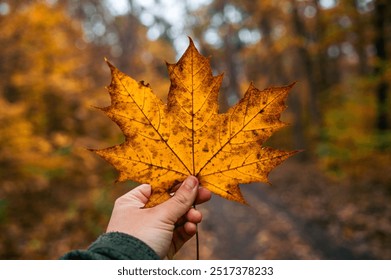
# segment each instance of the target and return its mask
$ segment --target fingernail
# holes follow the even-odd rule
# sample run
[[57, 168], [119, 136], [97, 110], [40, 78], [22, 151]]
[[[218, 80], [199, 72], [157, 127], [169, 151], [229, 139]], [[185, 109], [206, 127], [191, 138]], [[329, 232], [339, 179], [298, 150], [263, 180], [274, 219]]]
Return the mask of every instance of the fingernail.
[[189, 176], [184, 182], [184, 183], [189, 190], [191, 190], [198, 186], [198, 182], [197, 178], [193, 176]]

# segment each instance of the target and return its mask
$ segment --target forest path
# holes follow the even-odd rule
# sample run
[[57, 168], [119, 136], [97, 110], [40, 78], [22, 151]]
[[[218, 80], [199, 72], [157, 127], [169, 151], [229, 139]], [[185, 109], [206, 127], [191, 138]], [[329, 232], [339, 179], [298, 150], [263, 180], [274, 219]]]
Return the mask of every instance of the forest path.
[[[273, 171], [270, 175], [271, 186], [263, 184], [248, 184], [241, 187], [244, 196], [249, 204], [248, 206], [225, 200], [214, 195], [211, 201], [199, 207], [204, 215], [204, 219], [199, 228], [200, 238], [200, 253], [201, 259], [375, 259], [391, 257], [391, 223], [390, 212], [383, 208], [385, 218], [381, 227], [377, 228], [376, 217], [382, 215], [372, 207], [380, 200], [387, 198], [373, 190], [369, 192], [361, 190], [358, 194], [352, 194], [352, 188], [343, 185], [332, 181], [319, 171], [315, 163], [289, 160]], [[194, 241], [178, 254], [177, 259], [192, 259], [195, 255]], [[373, 203], [363, 203], [368, 195], [374, 198]]]

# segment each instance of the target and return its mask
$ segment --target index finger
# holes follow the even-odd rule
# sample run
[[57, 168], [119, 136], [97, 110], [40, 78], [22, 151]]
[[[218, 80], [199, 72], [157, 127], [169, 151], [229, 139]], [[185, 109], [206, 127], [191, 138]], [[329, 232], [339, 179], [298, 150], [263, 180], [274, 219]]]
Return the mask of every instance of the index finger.
[[200, 204], [209, 201], [211, 198], [211, 191], [205, 188], [199, 186], [197, 196], [195, 202], [195, 204]]

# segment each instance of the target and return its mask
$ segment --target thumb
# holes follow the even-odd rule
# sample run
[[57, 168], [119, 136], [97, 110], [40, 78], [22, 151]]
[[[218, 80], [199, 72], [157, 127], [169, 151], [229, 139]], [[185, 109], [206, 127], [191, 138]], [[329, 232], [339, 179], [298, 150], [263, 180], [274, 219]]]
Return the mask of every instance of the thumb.
[[170, 219], [172, 219], [174, 223], [189, 210], [193, 204], [196, 198], [198, 189], [198, 182], [197, 178], [193, 176], [188, 176], [185, 180], [181, 185], [177, 191], [176, 191], [174, 196], [167, 201], [161, 204], [160, 207], [165, 208], [165, 213], [167, 213]]

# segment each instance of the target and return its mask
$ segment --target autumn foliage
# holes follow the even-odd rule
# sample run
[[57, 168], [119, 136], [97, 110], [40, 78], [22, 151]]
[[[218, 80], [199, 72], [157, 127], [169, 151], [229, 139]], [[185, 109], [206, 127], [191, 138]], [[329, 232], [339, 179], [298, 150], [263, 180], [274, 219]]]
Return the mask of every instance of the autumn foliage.
[[[134, 137], [141, 140], [141, 135], [116, 126], [110, 119], [93, 108], [98, 107], [118, 123], [119, 104], [113, 104], [103, 88], [110, 83], [110, 69], [102, 58], [108, 58], [116, 75], [109, 89], [113, 90], [121, 79], [157, 96], [152, 98], [162, 112], [182, 130], [177, 137], [166, 137], [167, 130], [162, 136], [181, 148], [181, 163], [174, 169], [183, 172], [174, 180], [180, 180], [188, 174], [202, 175], [215, 164], [236, 167], [212, 182], [225, 181], [221, 195], [238, 189], [251, 208], [214, 195], [210, 202], [199, 207], [205, 217], [199, 228], [201, 239], [200, 255], [205, 259], [391, 259], [391, 146], [390, 49], [391, 1], [352, 1], [244, 0], [180, 1], [173, 7], [162, 7], [166, 1], [145, 1], [67, 0], [61, 1], [1, 0], [0, 8], [0, 259], [56, 259], [67, 251], [86, 247], [105, 231], [115, 199], [138, 184], [132, 180], [148, 181], [133, 177], [122, 170], [119, 177], [127, 181], [114, 184], [118, 171], [87, 148], [93, 148], [100, 151], [119, 150]], [[189, 35], [201, 53], [210, 59], [201, 56], [191, 47], [193, 55], [204, 66], [205, 81], [193, 74], [208, 96], [201, 95], [195, 102], [206, 100], [208, 110], [200, 110], [193, 123], [182, 81], [186, 80], [179, 68], [188, 69], [190, 64], [180, 62], [166, 66], [162, 61], [176, 61], [188, 46]], [[245, 145], [239, 152], [257, 154], [275, 147], [283, 151], [304, 150], [271, 171], [251, 172], [264, 175], [254, 181], [271, 181], [271, 186], [260, 183], [236, 184], [253, 180], [244, 173], [237, 174], [243, 163], [257, 157], [234, 155], [232, 163], [223, 161], [222, 151], [235, 150], [236, 144]], [[245, 107], [256, 113], [263, 109], [246, 105], [253, 99], [270, 98], [277, 95], [274, 114], [266, 110], [255, 118], [269, 128], [264, 131], [242, 124], [248, 120]], [[136, 156], [161, 160], [146, 148], [159, 135], [133, 123], [144, 137]], [[180, 259], [194, 258], [192, 242], [177, 255]], [[127, 2], [133, 5], [116, 12], [108, 2]], [[297, 81], [294, 87], [274, 87]], [[183, 7], [179, 22], [173, 15]], [[168, 161], [180, 160], [167, 152]], [[207, 128], [215, 128], [215, 134], [205, 133]], [[195, 153], [185, 143], [194, 143]], [[234, 124], [232, 129], [224, 125], [224, 121]], [[200, 115], [206, 123], [196, 123]], [[206, 157], [208, 165], [198, 159]], [[194, 125], [201, 130], [188, 129]], [[175, 183], [168, 181], [164, 188]], [[235, 138], [228, 137], [240, 131]]]

